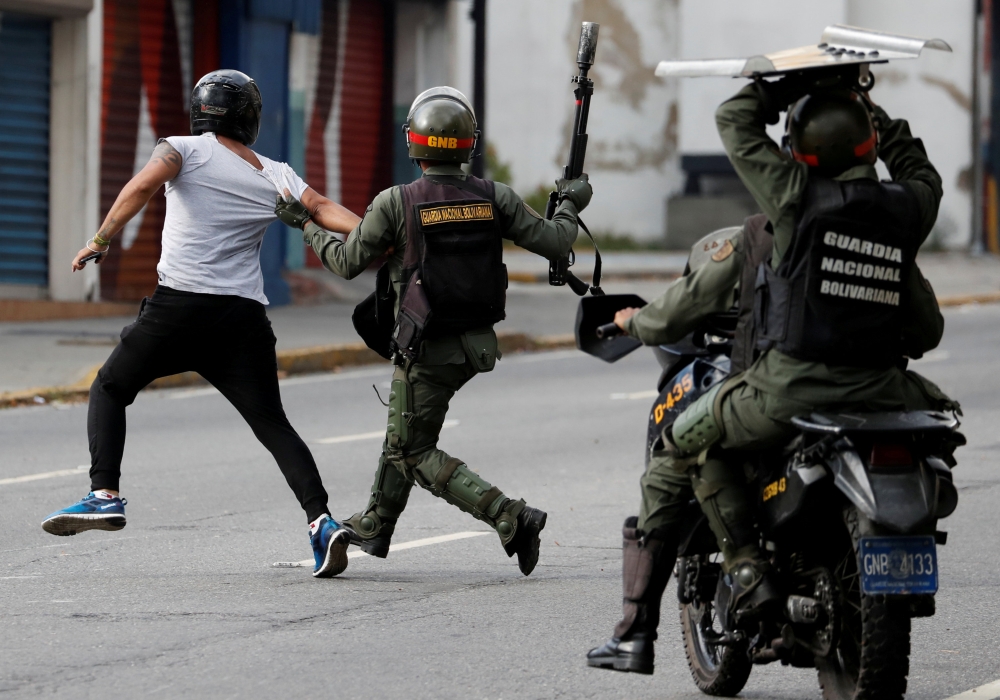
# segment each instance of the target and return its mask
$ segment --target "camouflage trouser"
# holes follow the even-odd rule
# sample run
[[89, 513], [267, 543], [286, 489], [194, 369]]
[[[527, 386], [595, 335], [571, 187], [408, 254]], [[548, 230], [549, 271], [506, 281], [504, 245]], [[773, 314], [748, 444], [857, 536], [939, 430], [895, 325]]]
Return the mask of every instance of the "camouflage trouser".
[[721, 420], [723, 435], [711, 448], [698, 457], [682, 458], [672, 451], [653, 451], [641, 483], [642, 495], [638, 527], [647, 533], [656, 530], [667, 532], [679, 524], [684, 507], [693, 497], [698, 498], [728, 562], [756, 545], [753, 514], [754, 496], [740, 453], [783, 446], [798, 433], [790, 422], [792, 417], [820, 410], [942, 410], [949, 401], [933, 384], [909, 371], [899, 385], [899, 395], [890, 400], [880, 399], [884, 407], [854, 402], [823, 406], [812, 405], [765, 393], [749, 385], [738, 375], [728, 380], [716, 398], [715, 415]]
[[[521, 500], [513, 500], [469, 468], [463, 461], [438, 448], [437, 444], [450, 402], [455, 393], [480, 371], [478, 366], [462, 354], [461, 345], [457, 345], [457, 350], [443, 358], [452, 361], [429, 363], [420, 361], [396, 368], [393, 382], [405, 381], [409, 395], [409, 405], [404, 413], [407, 435], [404, 444], [392, 445], [392, 429], [382, 451], [366, 513], [375, 512], [380, 523], [394, 523], [405, 508], [412, 485], [416, 483], [434, 494], [493, 527], [506, 547], [514, 535], [517, 517], [526, 504]], [[390, 412], [390, 425], [394, 419]]]

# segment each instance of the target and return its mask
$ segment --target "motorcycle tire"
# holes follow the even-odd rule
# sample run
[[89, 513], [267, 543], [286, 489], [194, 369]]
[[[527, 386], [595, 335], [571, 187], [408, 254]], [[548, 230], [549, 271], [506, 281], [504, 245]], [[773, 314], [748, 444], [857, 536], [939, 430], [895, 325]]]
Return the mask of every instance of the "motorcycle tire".
[[885, 596], [863, 594], [861, 590], [857, 551], [861, 532], [860, 522], [862, 517], [852, 505], [845, 510], [846, 537], [843, 557], [832, 569], [838, 590], [839, 627], [834, 648], [827, 657], [817, 657], [818, 677], [824, 700], [902, 700], [906, 692], [910, 647], [910, 616], [904, 611], [888, 604]]
[[746, 642], [724, 645], [712, 644], [713, 638], [721, 637], [723, 632], [714, 611], [714, 600], [701, 600], [700, 595], [689, 603], [680, 605], [680, 618], [685, 651], [691, 676], [695, 684], [703, 693], [714, 696], [731, 697], [736, 695], [744, 688], [752, 669], [752, 664], [747, 652], [748, 646]]

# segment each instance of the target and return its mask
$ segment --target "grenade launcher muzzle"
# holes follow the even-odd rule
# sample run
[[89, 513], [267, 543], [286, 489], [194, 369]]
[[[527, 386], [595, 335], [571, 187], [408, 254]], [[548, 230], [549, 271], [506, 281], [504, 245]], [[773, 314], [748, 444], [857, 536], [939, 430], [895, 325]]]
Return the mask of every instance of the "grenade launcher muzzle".
[[[588, 139], [587, 127], [594, 82], [587, 75], [595, 60], [600, 24], [583, 21], [576, 60], [580, 72], [571, 79], [576, 85], [574, 92], [576, 109], [568, 162], [564, 168], [563, 180], [577, 179], [583, 172]], [[572, 250], [567, 257], [550, 260], [549, 273], [549, 283], [553, 286], [569, 285], [577, 295], [584, 296], [589, 289], [594, 296], [603, 294], [600, 288], [600, 255], [595, 241], [594, 245], [596, 258], [593, 286], [588, 285], [573, 274], [569, 269], [575, 261]], [[560, 192], [552, 191], [546, 204], [545, 218], [551, 220], [560, 199]], [[583, 222], [577, 221], [593, 242], [593, 238]]]

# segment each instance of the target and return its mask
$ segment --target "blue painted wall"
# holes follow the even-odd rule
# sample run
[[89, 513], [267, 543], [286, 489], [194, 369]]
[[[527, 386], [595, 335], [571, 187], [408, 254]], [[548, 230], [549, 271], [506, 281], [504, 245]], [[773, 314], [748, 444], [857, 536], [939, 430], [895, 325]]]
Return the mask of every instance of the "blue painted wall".
[[[319, 30], [321, 5], [319, 0], [219, 0], [220, 62], [223, 68], [234, 68], [250, 75], [258, 85], [262, 96], [262, 112], [260, 134], [252, 149], [265, 156], [278, 161], [289, 162], [301, 160], [290, 156], [289, 61], [289, 42], [292, 29], [314, 34]], [[288, 304], [291, 300], [289, 288], [280, 273], [285, 264], [289, 229], [276, 221], [266, 232], [261, 252], [261, 261], [265, 293], [272, 305]]]

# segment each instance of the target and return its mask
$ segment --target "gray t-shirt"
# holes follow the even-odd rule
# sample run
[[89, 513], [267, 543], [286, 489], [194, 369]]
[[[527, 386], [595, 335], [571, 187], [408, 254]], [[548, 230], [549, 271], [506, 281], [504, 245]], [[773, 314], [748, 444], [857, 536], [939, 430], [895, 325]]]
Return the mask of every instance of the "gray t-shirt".
[[163, 227], [161, 256], [157, 268], [159, 283], [177, 290], [207, 294], [236, 295], [269, 304], [264, 292], [259, 255], [265, 229], [274, 221], [275, 196], [286, 187], [299, 200], [307, 186], [288, 164], [273, 161], [257, 154], [264, 169], [260, 171], [219, 142], [211, 132], [198, 136], [177, 136], [164, 139], [181, 155], [183, 162], [179, 174], [166, 184], [166, 213]]

